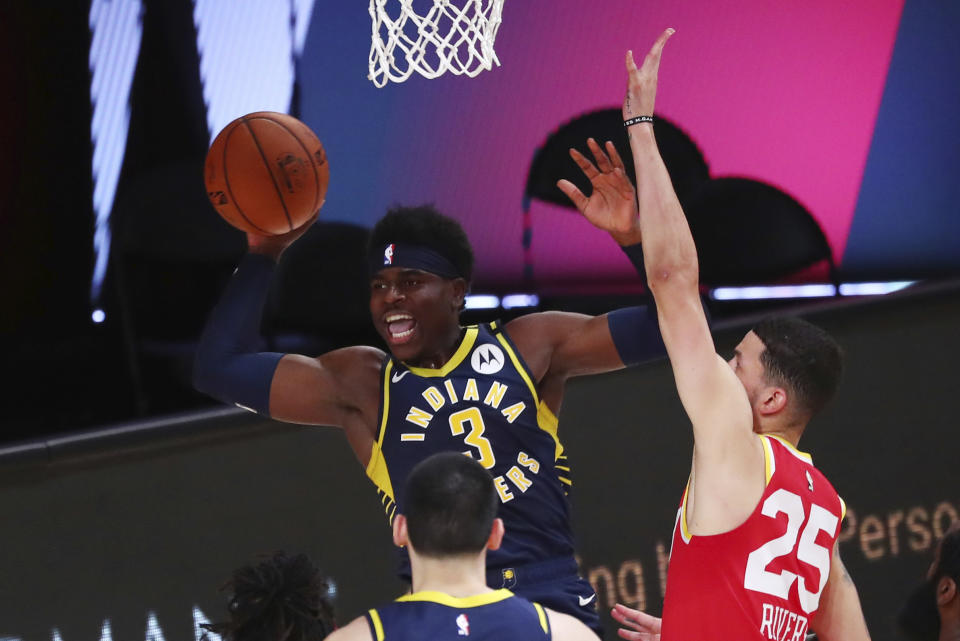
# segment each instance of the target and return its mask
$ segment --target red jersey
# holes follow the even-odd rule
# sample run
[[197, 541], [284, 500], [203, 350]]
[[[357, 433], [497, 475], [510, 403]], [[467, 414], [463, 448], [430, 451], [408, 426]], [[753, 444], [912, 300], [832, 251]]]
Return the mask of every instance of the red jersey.
[[688, 489], [684, 493], [674, 532], [662, 621], [662, 641], [756, 640], [775, 641], [803, 641], [810, 621], [817, 613], [820, 597], [829, 576], [832, 552], [845, 511], [844, 503], [827, 479], [813, 466], [811, 457], [779, 437], [761, 436], [765, 458], [766, 488], [754, 511], [741, 525], [726, 533], [694, 537], [687, 528], [685, 507]]

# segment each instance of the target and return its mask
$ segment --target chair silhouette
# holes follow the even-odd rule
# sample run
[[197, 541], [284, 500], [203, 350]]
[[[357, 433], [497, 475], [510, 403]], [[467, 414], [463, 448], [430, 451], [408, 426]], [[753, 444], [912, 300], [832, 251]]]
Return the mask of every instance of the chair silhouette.
[[[688, 219], [698, 249], [701, 279], [704, 284], [752, 284], [780, 279], [826, 260], [831, 282], [838, 284], [837, 270], [826, 236], [812, 215], [796, 200], [778, 188], [752, 179], [736, 177], [710, 178], [708, 165], [698, 147], [682, 129], [658, 115], [653, 125], [657, 143], [675, 191]], [[628, 175], [635, 184], [635, 170], [619, 107], [584, 114], [558, 127], [535, 153], [528, 174], [523, 201], [524, 229], [523, 241], [525, 261], [524, 276], [529, 285], [533, 282], [534, 268], [531, 251], [533, 230], [530, 209], [533, 199], [572, 209], [572, 203], [555, 185], [560, 178], [567, 178], [588, 196], [592, 191], [591, 185], [567, 153], [571, 146], [592, 159], [585, 140], [591, 136], [601, 144], [611, 140], [623, 160]]]
[[[620, 108], [608, 108], [587, 113], [563, 124], [550, 134], [542, 146], [536, 150], [529, 169], [523, 198], [524, 228], [523, 242], [525, 258], [524, 276], [529, 283], [533, 277], [533, 267], [530, 252], [533, 231], [530, 210], [533, 199], [573, 209], [572, 203], [556, 186], [557, 181], [564, 178], [571, 181], [588, 197], [593, 191], [590, 183], [570, 157], [568, 149], [575, 148], [589, 158], [593, 158], [586, 143], [587, 137], [593, 137], [602, 147], [609, 139], [623, 160], [627, 175], [635, 184], [635, 169], [627, 137], [623, 127]], [[699, 189], [700, 185], [709, 180], [709, 168], [700, 150], [685, 132], [668, 120], [658, 116], [653, 126], [658, 145], [675, 190], [682, 203]]]
[[318, 222], [286, 251], [278, 269], [267, 305], [264, 327], [270, 349], [277, 351], [297, 351], [301, 353], [317, 354], [351, 344], [377, 344], [381, 342], [370, 319], [368, 266], [366, 260], [366, 248], [369, 230], [353, 224], [336, 222]]
[[194, 348], [208, 314], [246, 248], [243, 235], [226, 224], [210, 206], [203, 183], [203, 160], [191, 159], [168, 163], [145, 172], [130, 181], [118, 196], [113, 212], [114, 236], [110, 281], [118, 304], [138, 412], [176, 411], [203, 398], [196, 395], [190, 382]]
[[702, 282], [711, 285], [738, 285], [772, 281], [785, 277], [823, 261], [827, 262], [831, 282], [837, 283], [836, 267], [826, 236], [812, 215], [798, 202], [780, 189], [756, 180], [736, 177], [725, 177], [711, 180], [703, 185], [697, 193], [687, 200], [685, 211], [697, 248]]

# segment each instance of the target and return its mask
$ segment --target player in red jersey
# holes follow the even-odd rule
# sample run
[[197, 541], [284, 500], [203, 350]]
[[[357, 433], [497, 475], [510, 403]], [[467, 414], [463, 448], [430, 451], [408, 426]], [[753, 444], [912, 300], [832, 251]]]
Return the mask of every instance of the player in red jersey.
[[[796, 318], [763, 321], [745, 336], [729, 363], [717, 355], [700, 300], [696, 247], [654, 139], [652, 120], [661, 52], [673, 29], [663, 32], [638, 70], [630, 51], [626, 60], [629, 79], [623, 112], [636, 168], [640, 224], [646, 270], [682, 404], [693, 425], [695, 441], [691, 472], [675, 527], [661, 629], [657, 619], [618, 605], [612, 615], [633, 630], [620, 630], [623, 638], [674, 641], [745, 640], [802, 641], [809, 628], [823, 641], [869, 639], [857, 593], [840, 560], [836, 543], [845, 507], [833, 487], [796, 446], [809, 420], [832, 396], [839, 379], [841, 363], [839, 347], [824, 331]], [[559, 185], [578, 207], [586, 198], [570, 183]], [[596, 169], [580, 159], [579, 164], [588, 176]]]

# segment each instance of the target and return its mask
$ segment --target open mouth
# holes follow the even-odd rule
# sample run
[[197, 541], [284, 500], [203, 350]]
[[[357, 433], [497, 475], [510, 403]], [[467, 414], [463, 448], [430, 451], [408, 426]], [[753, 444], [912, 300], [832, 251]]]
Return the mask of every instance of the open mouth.
[[386, 325], [388, 338], [391, 343], [398, 344], [406, 342], [412, 337], [415, 331], [417, 324], [415, 320], [411, 315], [404, 313], [391, 313], [385, 316], [384, 321]]

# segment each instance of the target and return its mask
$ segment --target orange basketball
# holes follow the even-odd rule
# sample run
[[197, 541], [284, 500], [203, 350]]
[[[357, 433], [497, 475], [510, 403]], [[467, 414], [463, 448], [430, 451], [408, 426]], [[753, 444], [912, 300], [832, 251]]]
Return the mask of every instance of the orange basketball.
[[289, 115], [272, 112], [256, 112], [241, 117], [228, 124], [216, 137], [207, 154], [205, 168], [205, 184], [211, 202], [219, 214], [229, 223], [240, 230], [263, 235], [279, 235], [297, 228], [310, 219], [323, 203], [329, 180], [329, 169], [324, 148], [315, 134], [303, 123]]

